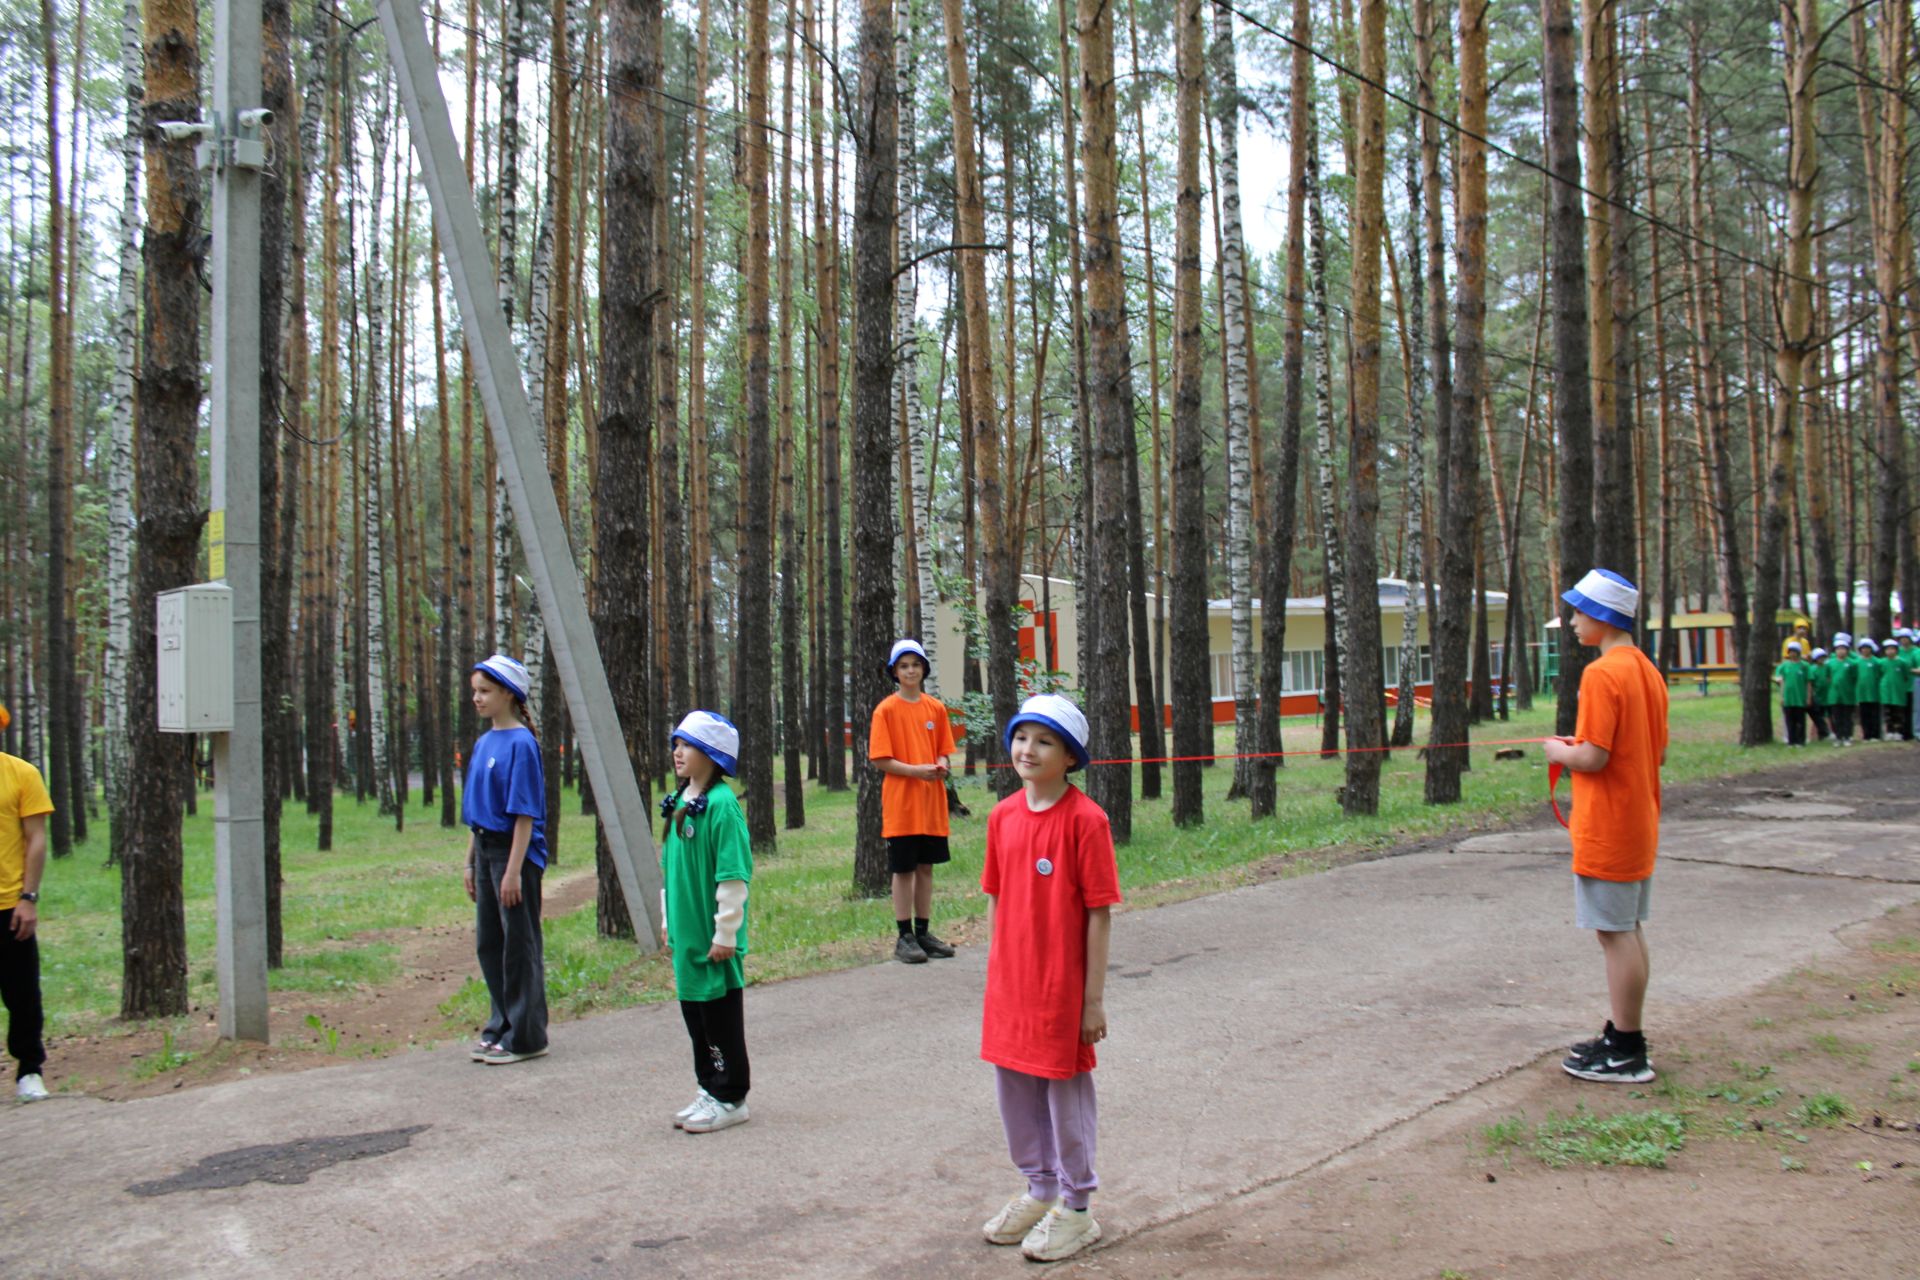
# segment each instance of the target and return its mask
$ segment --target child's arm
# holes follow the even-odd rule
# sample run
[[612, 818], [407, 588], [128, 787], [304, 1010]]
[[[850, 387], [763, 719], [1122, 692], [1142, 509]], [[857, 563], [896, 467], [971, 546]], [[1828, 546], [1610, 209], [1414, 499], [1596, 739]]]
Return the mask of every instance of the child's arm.
[[945, 762], [924, 765], [907, 763], [891, 757], [877, 757], [870, 761], [878, 771], [918, 780], [937, 780], [945, 774]]
[[469, 845], [467, 850], [463, 876], [464, 887], [471, 901], [477, 901], [475, 882], [475, 872], [477, 853], [477, 834], [470, 831]]
[[738, 931], [744, 919], [744, 912], [748, 891], [747, 882], [742, 880], [724, 880], [717, 883], [716, 897], [715, 929], [708, 957], [710, 962], [724, 962], [736, 955]]
[[520, 814], [515, 819], [510, 853], [499, 890], [501, 906], [510, 908], [518, 906], [522, 900], [521, 885], [521, 874], [532, 831], [533, 819], [530, 815]]
[[1087, 967], [1083, 1000], [1081, 1043], [1090, 1045], [1104, 1039], [1107, 1033], [1107, 1021], [1103, 1003], [1105, 979], [1109, 960], [1111, 917], [1110, 906], [1089, 909], [1086, 930], [1086, 955]]
[[1576, 772], [1596, 772], [1605, 768], [1610, 758], [1610, 752], [1591, 742], [1586, 742], [1564, 737], [1550, 737], [1543, 743], [1543, 754], [1550, 763], [1560, 764]]

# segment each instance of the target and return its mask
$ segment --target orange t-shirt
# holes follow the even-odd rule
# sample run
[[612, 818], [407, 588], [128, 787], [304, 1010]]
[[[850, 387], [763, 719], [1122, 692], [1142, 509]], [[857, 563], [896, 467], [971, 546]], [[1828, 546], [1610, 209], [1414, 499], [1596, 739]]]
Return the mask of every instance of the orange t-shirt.
[[1668, 693], [1658, 669], [1638, 648], [1626, 643], [1598, 657], [1582, 672], [1575, 740], [1590, 742], [1610, 752], [1607, 765], [1596, 772], [1573, 772], [1574, 815], [1571, 820], [1574, 873], [1608, 881], [1637, 881], [1651, 875], [1657, 851], [1661, 800], [1660, 770], [1668, 742]]
[[[873, 711], [868, 748], [870, 760], [890, 758], [906, 764], [929, 765], [957, 751], [946, 707], [937, 698], [925, 693], [910, 703], [896, 692], [883, 699]], [[883, 838], [915, 835], [948, 836], [949, 827], [945, 784], [888, 773], [882, 776]]]

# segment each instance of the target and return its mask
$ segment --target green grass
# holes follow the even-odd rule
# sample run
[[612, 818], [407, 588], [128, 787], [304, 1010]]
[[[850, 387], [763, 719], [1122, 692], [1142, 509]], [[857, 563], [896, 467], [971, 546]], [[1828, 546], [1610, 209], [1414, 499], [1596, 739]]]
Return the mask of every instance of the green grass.
[[[1412, 751], [1398, 753], [1383, 766], [1380, 813], [1363, 819], [1343, 817], [1334, 794], [1344, 779], [1343, 762], [1291, 756], [1278, 774], [1277, 813], [1271, 820], [1249, 821], [1243, 802], [1225, 800], [1233, 769], [1225, 762], [1204, 771], [1206, 823], [1176, 830], [1165, 799], [1135, 803], [1132, 841], [1120, 850], [1121, 885], [1135, 905], [1175, 900], [1247, 883], [1255, 866], [1280, 857], [1285, 875], [1316, 872], [1341, 850], [1378, 848], [1454, 828], [1525, 820], [1544, 812], [1546, 769], [1536, 745], [1519, 761], [1494, 761], [1492, 748], [1475, 749], [1461, 805], [1431, 808], [1423, 802], [1424, 765]], [[286, 965], [271, 976], [273, 991], [343, 996], [391, 982], [401, 972], [403, 939], [422, 926], [465, 926], [472, 916], [460, 880], [466, 833], [444, 830], [415, 796], [403, 831], [347, 796], [336, 799], [333, 851], [316, 852], [316, 822], [299, 803], [286, 806], [282, 836]], [[850, 891], [854, 793], [832, 793], [807, 785], [805, 829], [779, 832], [777, 851], [758, 855], [750, 916], [749, 977], [760, 982], [878, 959], [891, 930], [889, 906]], [[88, 842], [47, 869], [42, 984], [54, 1033], [107, 1031], [118, 1010], [121, 966], [119, 871], [105, 866], [106, 824], [95, 821]], [[591, 907], [546, 922], [550, 1002], [561, 1017], [669, 997], [668, 969], [625, 943], [597, 938]], [[1665, 780], [1670, 784], [1782, 764], [1794, 759], [1783, 746], [1736, 751], [1738, 701], [1675, 694]], [[203, 794], [198, 814], [184, 820], [184, 885], [192, 1004], [203, 1010], [215, 1004], [211, 800]], [[991, 792], [981, 775], [957, 781], [972, 816], [953, 824], [953, 862], [936, 875], [934, 913], [944, 929], [965, 932], [985, 911], [978, 885]], [[549, 877], [549, 896], [560, 879], [591, 874], [590, 825], [569, 793], [556, 824], [562, 859]], [[1542, 699], [1533, 712], [1478, 728], [1483, 740], [1540, 737], [1553, 731], [1551, 702]], [[481, 998], [476, 981], [446, 1004], [452, 1022], [471, 1025]], [[1319, 730], [1309, 717], [1285, 722], [1285, 747], [1297, 750], [1317, 746]], [[1215, 734], [1215, 751], [1233, 751], [1233, 729], [1224, 725]]]
[[1545, 1163], [1558, 1168], [1575, 1163], [1665, 1168], [1669, 1157], [1684, 1147], [1687, 1124], [1679, 1114], [1663, 1111], [1629, 1112], [1608, 1116], [1599, 1116], [1581, 1107], [1569, 1115], [1552, 1114], [1535, 1130], [1534, 1151]]
[[1836, 1057], [1852, 1057], [1865, 1058], [1871, 1051], [1871, 1047], [1865, 1043], [1844, 1040], [1832, 1033], [1820, 1033], [1811, 1038], [1812, 1046], [1822, 1053]]
[[1810, 1127], [1834, 1127], [1850, 1119], [1855, 1113], [1851, 1104], [1840, 1095], [1829, 1092], [1820, 1092], [1807, 1097], [1800, 1106], [1791, 1113], [1795, 1120]]

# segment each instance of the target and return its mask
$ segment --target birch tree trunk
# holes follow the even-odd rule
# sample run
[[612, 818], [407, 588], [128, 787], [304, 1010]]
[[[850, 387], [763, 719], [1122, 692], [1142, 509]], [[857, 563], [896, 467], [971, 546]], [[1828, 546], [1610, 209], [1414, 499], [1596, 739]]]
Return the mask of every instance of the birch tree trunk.
[[[1280, 705], [1286, 688], [1286, 602], [1291, 584], [1303, 410], [1305, 302], [1306, 216], [1313, 124], [1311, 0], [1294, 0], [1289, 89], [1289, 177], [1285, 290], [1285, 334], [1282, 360], [1283, 400], [1278, 463], [1266, 496], [1267, 548], [1262, 587], [1261, 741], [1265, 752], [1281, 752]], [[1271, 817], [1276, 805], [1275, 769], [1283, 762], [1276, 754], [1258, 762], [1250, 794], [1251, 817]]]
[[130, 816], [127, 808], [128, 736], [129, 728], [128, 669], [132, 654], [131, 586], [132, 554], [136, 532], [132, 501], [140, 239], [139, 180], [141, 161], [141, 107], [144, 88], [140, 0], [129, 0], [122, 13], [121, 68], [125, 109], [120, 151], [124, 171], [120, 212], [115, 320], [114, 406], [108, 455], [108, 641], [105, 659], [106, 789], [110, 836], [109, 861], [117, 866], [122, 860]]
[[1211, 51], [1211, 77], [1218, 152], [1227, 402], [1224, 433], [1227, 474], [1227, 552], [1230, 604], [1231, 661], [1235, 688], [1236, 761], [1230, 799], [1245, 794], [1251, 780], [1252, 754], [1263, 751], [1256, 721], [1255, 670], [1252, 627], [1253, 481], [1251, 455], [1249, 371], [1251, 361], [1238, 162], [1239, 97], [1231, 10], [1225, 0], [1214, 0], [1214, 38]]
[[1321, 187], [1318, 127], [1316, 118], [1309, 125], [1305, 178], [1310, 227], [1309, 253], [1313, 314], [1317, 490], [1324, 565], [1325, 610], [1328, 616], [1327, 639], [1332, 660], [1323, 676], [1323, 753], [1338, 750], [1340, 720], [1350, 700], [1346, 695], [1352, 687], [1346, 677], [1351, 633], [1344, 563], [1333, 460], [1335, 456], [1332, 352], [1333, 336], [1328, 299], [1326, 233]]
[[[910, 519], [907, 533], [912, 552], [908, 569], [917, 590], [918, 616], [909, 621], [927, 652], [929, 669], [926, 688], [937, 693], [939, 670], [937, 611], [939, 593], [934, 574], [935, 549], [930, 504], [932, 425], [924, 412], [918, 370], [917, 267], [908, 267], [896, 281], [897, 397], [902, 402], [909, 453]], [[912, 260], [920, 251], [914, 203], [920, 191], [916, 168], [916, 113], [914, 87], [918, 70], [913, 41], [913, 0], [899, 0], [896, 43], [899, 176], [899, 256], [903, 262]]]
[[386, 289], [378, 231], [383, 203], [391, 109], [384, 75], [376, 91], [374, 114], [369, 122], [371, 187], [368, 223], [369, 248], [366, 273], [368, 329], [365, 435], [362, 451], [364, 578], [367, 706], [371, 767], [367, 782], [381, 814], [402, 818], [393, 795], [387, 727], [385, 581], [382, 524], [386, 504], [382, 500], [380, 440], [386, 403], [381, 384], [387, 361], [382, 314]]
[[[501, 167], [494, 195], [497, 212], [497, 293], [510, 334], [518, 311], [517, 245], [520, 144], [519, 109], [519, 67], [527, 46], [526, 0], [506, 0], [506, 27], [499, 82], [500, 109], [499, 140]], [[491, 532], [493, 552], [493, 650], [511, 654], [513, 629], [513, 535], [505, 479], [496, 466], [493, 476], [493, 515]], [[540, 413], [541, 398], [529, 395], [535, 413]]]
[[[1166, 595], [1162, 449], [1160, 341], [1151, 193], [1143, 101], [1136, 97], [1134, 118], [1144, 259], [1147, 322], [1151, 448], [1153, 576], [1148, 579], [1145, 546], [1148, 531], [1139, 490], [1139, 460], [1136, 452], [1129, 464], [1131, 541], [1135, 564], [1129, 573], [1132, 578], [1136, 701], [1140, 711], [1141, 794], [1142, 800], [1160, 798], [1162, 765], [1158, 761], [1165, 753], [1166, 676], [1163, 662]], [[1140, 0], [1129, 0], [1130, 67], [1137, 78], [1140, 67], [1137, 15]], [[1154, 620], [1150, 632], [1145, 601], [1150, 588], [1154, 599]]]
[[1407, 438], [1405, 448], [1404, 518], [1407, 589], [1397, 667], [1396, 707], [1391, 742], [1396, 747], [1410, 746], [1413, 740], [1418, 669], [1418, 638], [1423, 573], [1425, 477], [1424, 464], [1425, 439], [1426, 355], [1424, 348], [1424, 290], [1420, 281], [1422, 258], [1420, 236], [1422, 192], [1417, 166], [1416, 148], [1410, 139], [1407, 158], [1408, 213], [1406, 227], [1410, 321], [1407, 336]]

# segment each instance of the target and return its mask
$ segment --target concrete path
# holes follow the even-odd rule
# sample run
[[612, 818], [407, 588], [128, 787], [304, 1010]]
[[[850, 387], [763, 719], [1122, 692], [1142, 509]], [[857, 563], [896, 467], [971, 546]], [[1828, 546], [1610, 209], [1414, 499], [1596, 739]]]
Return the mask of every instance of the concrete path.
[[[1000, 1276], [1024, 1272], [1017, 1253], [984, 1245], [976, 1228], [1019, 1184], [1003, 1155], [989, 1069], [975, 1057], [985, 954], [975, 947], [951, 962], [871, 967], [751, 990], [747, 1002], [755, 1081], [750, 1125], [701, 1138], [674, 1132], [669, 1115], [691, 1092], [690, 1054], [676, 1007], [651, 1006], [559, 1026], [551, 1058], [510, 1068], [481, 1068], [453, 1048], [314, 1072], [271, 1076], [120, 1104], [66, 1098], [0, 1112], [0, 1217], [8, 1275], [409, 1276], [484, 1275], [721, 1277]], [[1451, 851], [1394, 857], [1117, 918], [1108, 1002], [1113, 1032], [1100, 1057], [1102, 1219], [1110, 1240], [1299, 1172], [1391, 1125], [1595, 1030], [1604, 1016], [1604, 982], [1592, 938], [1574, 930], [1563, 835], [1554, 830], [1466, 840]], [[1817, 956], [1842, 927], [1920, 899], [1920, 834], [1881, 823], [1753, 821], [1671, 823], [1653, 902], [1654, 1031], [1683, 1019], [1685, 1004], [1738, 994]]]

